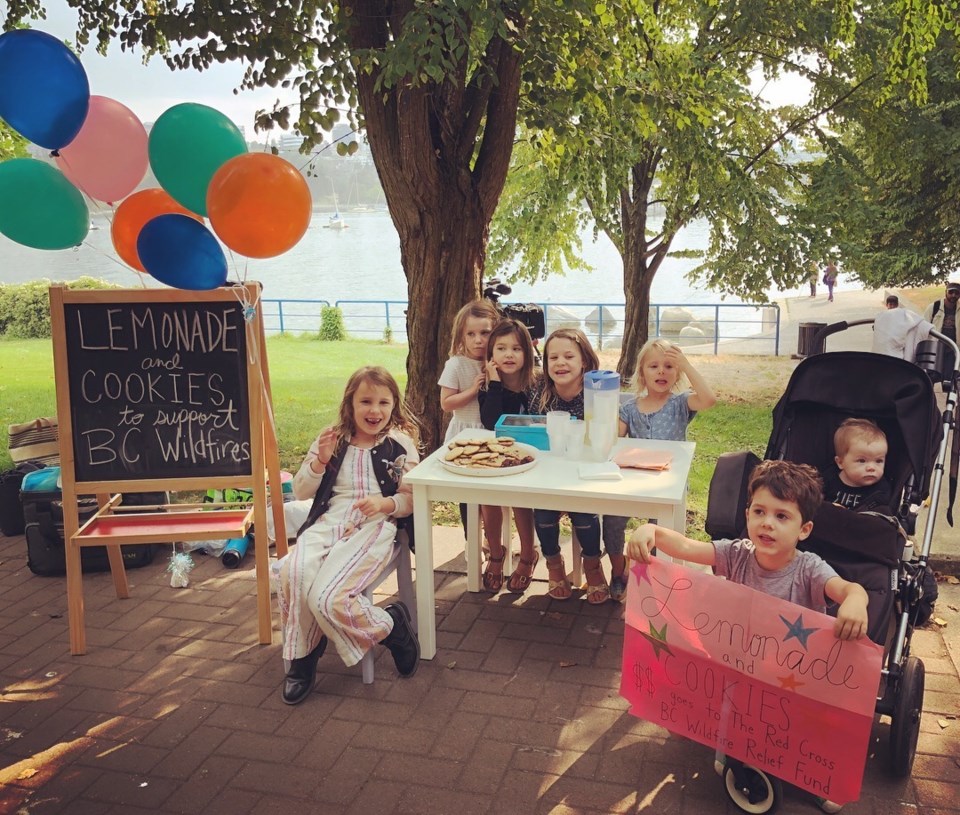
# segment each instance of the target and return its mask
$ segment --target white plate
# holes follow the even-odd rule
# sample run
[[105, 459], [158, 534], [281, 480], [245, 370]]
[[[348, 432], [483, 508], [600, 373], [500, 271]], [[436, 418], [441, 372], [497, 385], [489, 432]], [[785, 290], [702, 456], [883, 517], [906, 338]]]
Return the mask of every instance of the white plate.
[[469, 467], [463, 466], [441, 459], [440, 463], [449, 471], [459, 475], [478, 477], [501, 477], [524, 472], [536, 465], [539, 450], [531, 445], [515, 442], [516, 448], [526, 454], [534, 456], [534, 460], [526, 463], [510, 467], [492, 468]]

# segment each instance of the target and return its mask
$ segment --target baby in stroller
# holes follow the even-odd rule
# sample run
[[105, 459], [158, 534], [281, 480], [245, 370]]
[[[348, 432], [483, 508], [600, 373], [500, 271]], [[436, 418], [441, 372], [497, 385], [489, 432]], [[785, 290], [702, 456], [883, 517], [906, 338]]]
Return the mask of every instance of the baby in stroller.
[[842, 422], [834, 434], [835, 461], [836, 467], [824, 476], [825, 497], [833, 503], [856, 511], [889, 510], [892, 494], [891, 486], [884, 476], [885, 464], [888, 448], [886, 436], [875, 423], [867, 419], [849, 418]]

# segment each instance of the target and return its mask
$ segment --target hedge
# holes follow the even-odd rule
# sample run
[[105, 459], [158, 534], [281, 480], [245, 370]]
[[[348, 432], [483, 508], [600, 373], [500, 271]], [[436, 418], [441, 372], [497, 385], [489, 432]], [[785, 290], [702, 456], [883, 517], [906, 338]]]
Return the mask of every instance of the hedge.
[[[19, 339], [46, 338], [51, 336], [48, 289], [52, 284], [48, 279], [19, 284], [0, 284], [0, 336]], [[63, 284], [71, 289], [97, 289], [122, 288], [118, 285], [87, 276]]]

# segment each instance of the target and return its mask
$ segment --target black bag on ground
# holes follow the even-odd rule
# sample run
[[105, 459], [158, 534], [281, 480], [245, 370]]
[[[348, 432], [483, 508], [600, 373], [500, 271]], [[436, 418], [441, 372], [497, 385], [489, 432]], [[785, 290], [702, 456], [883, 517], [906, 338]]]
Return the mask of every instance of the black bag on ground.
[[20, 487], [26, 474], [43, 468], [45, 464], [34, 460], [29, 460], [18, 463], [12, 468], [0, 474], [0, 532], [9, 537], [23, 534], [25, 525], [23, 511], [20, 496]]
[[[29, 491], [21, 493], [28, 557], [28, 566], [31, 572], [40, 576], [60, 576], [66, 574], [62, 497], [59, 491]], [[156, 553], [163, 544], [138, 544], [120, 546], [125, 568], [138, 568], [152, 563]], [[83, 573], [110, 571], [106, 546], [83, 546], [81, 550], [81, 565]], [[162, 492], [145, 493], [125, 493], [122, 500], [125, 505], [147, 505], [167, 503], [167, 495]], [[95, 513], [98, 507], [96, 499], [92, 497], [82, 497], [77, 500], [81, 525]]]

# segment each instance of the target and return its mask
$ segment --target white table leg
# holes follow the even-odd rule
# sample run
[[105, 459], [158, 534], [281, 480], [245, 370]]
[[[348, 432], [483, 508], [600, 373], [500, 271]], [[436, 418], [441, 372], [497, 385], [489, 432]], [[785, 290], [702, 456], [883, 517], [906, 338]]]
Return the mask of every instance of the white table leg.
[[433, 544], [430, 505], [425, 489], [413, 488], [414, 507], [414, 522], [416, 574], [416, 592], [418, 623], [418, 635], [422, 659], [432, 659], [436, 653], [436, 630]]

